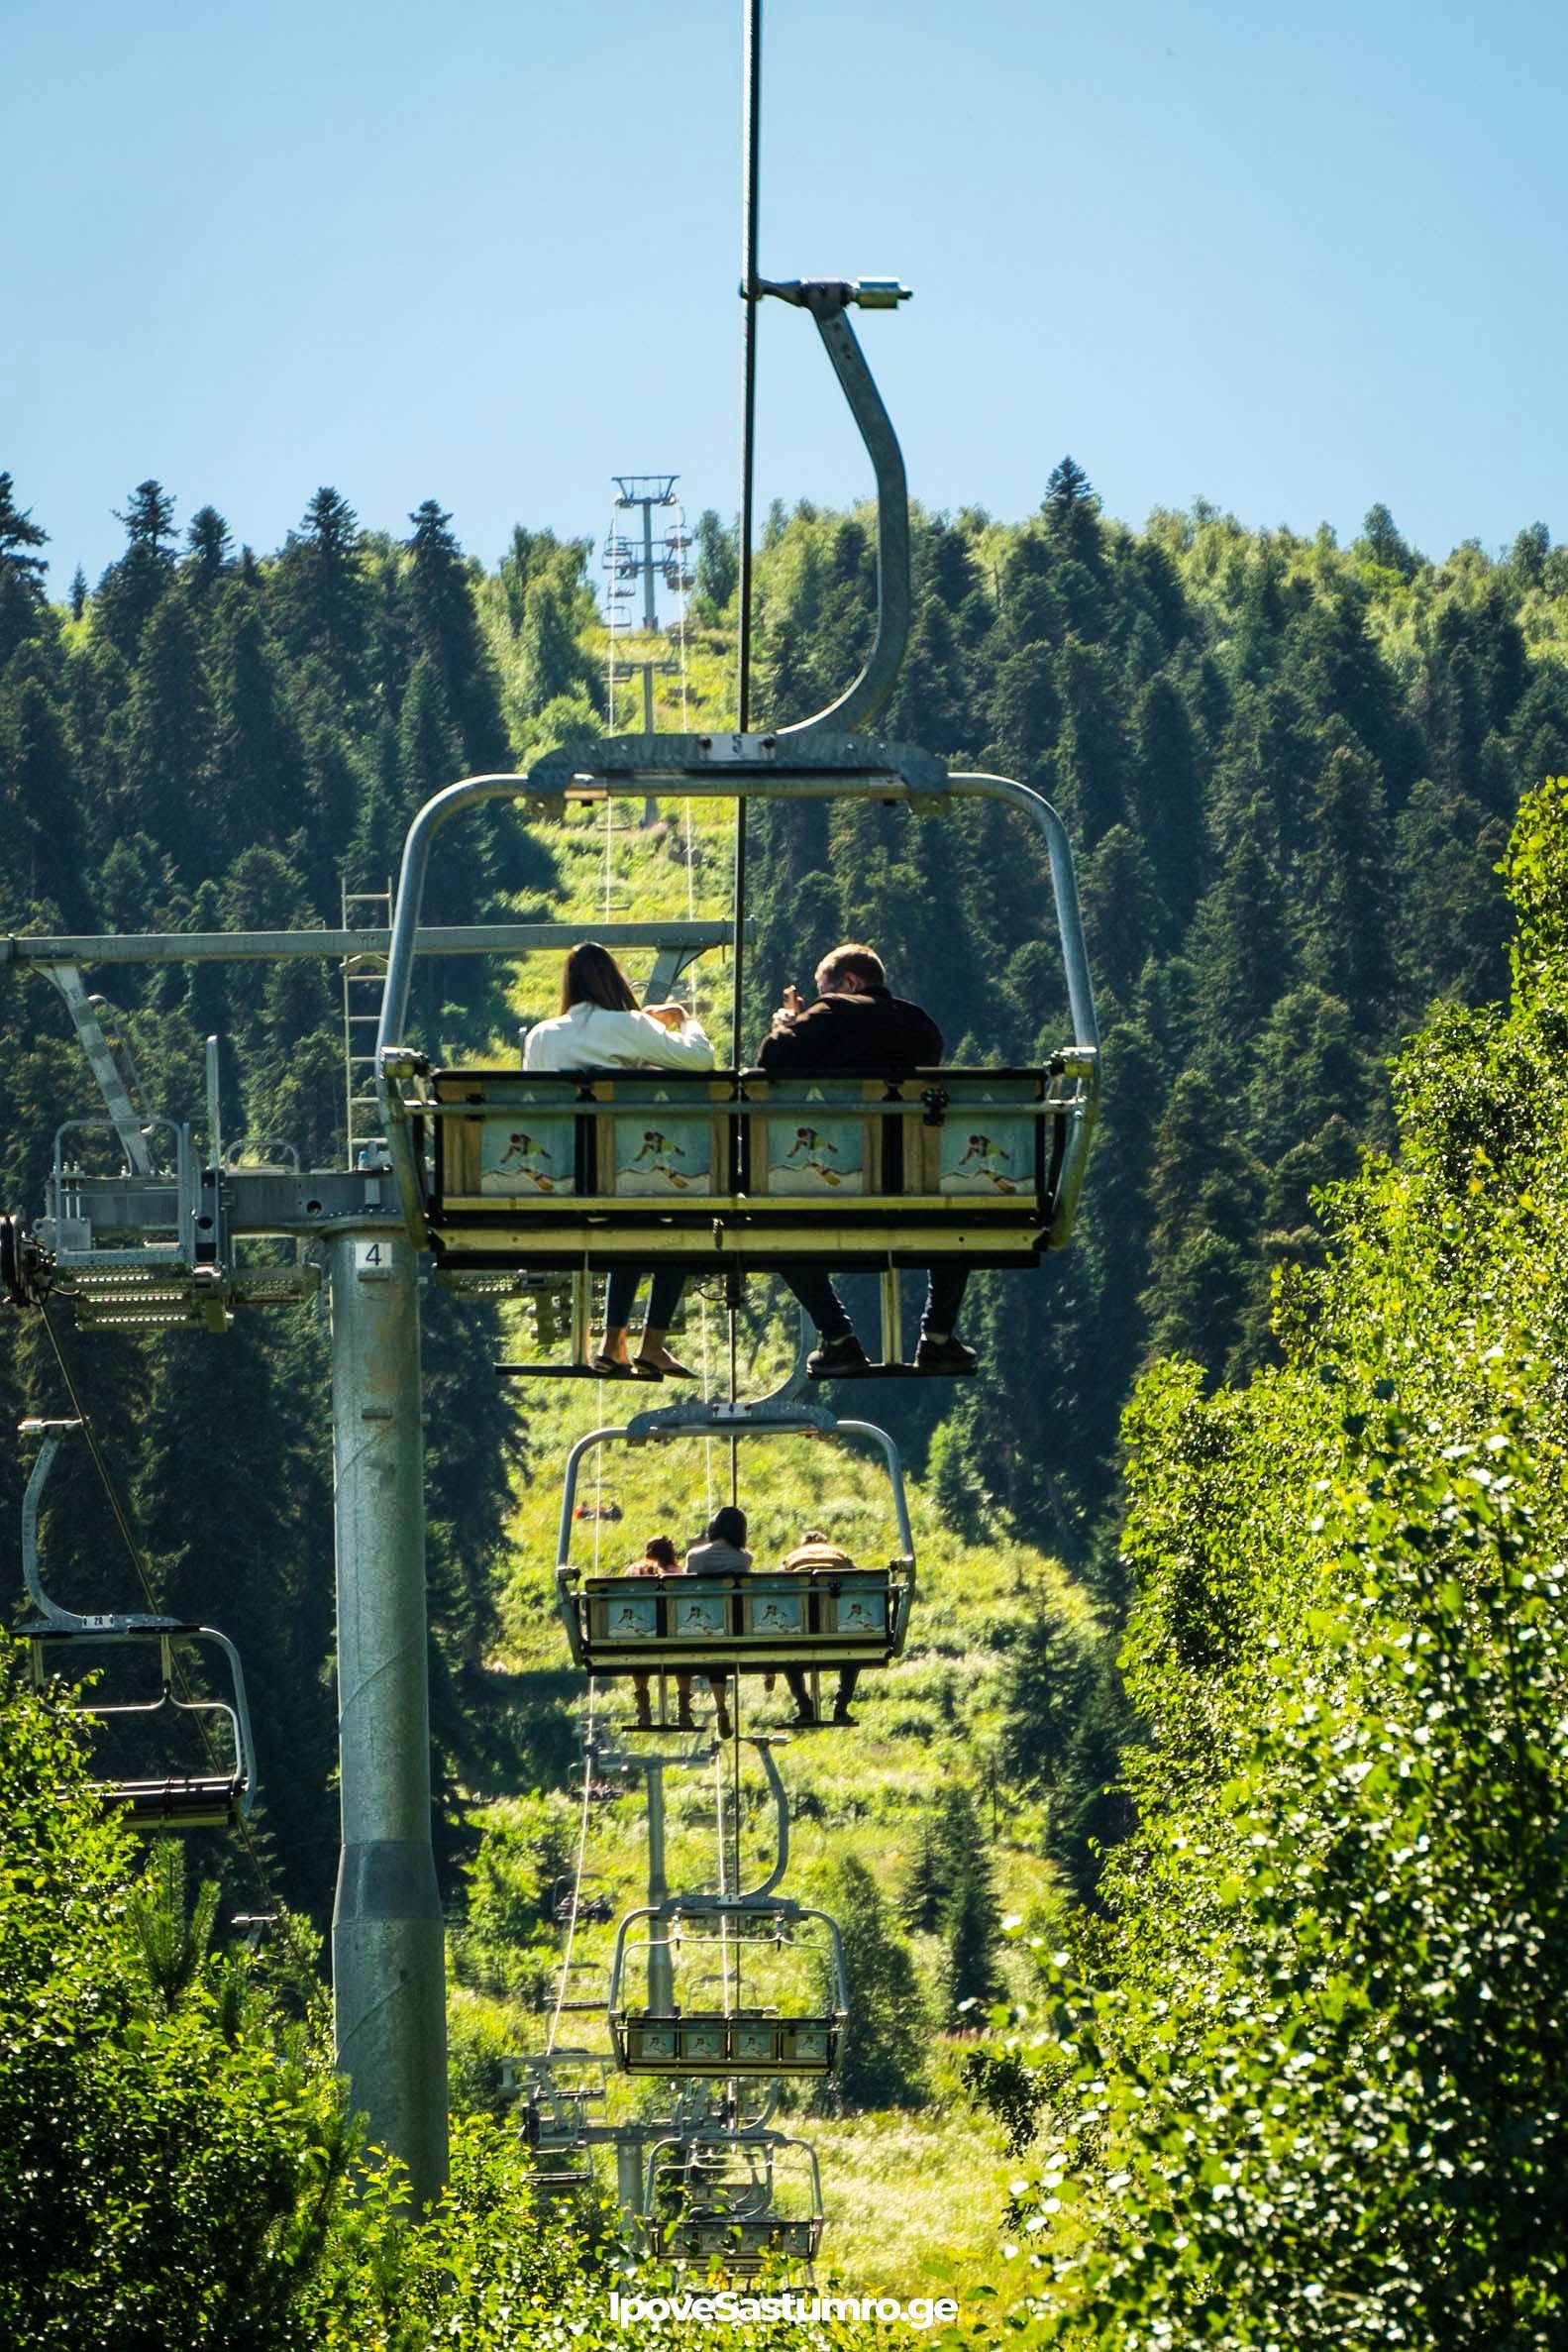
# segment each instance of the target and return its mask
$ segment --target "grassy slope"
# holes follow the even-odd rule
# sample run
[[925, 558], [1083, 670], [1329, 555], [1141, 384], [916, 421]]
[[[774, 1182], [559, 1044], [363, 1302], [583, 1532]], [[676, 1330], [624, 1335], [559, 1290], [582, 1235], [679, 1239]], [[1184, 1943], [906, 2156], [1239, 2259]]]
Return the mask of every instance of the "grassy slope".
[[[822, 1900], [833, 1862], [852, 1851], [871, 1867], [885, 1894], [896, 1893], [940, 1795], [955, 1779], [971, 1785], [993, 1839], [996, 1882], [1010, 1908], [1049, 1917], [1063, 1899], [1039, 1851], [1041, 1822], [995, 1765], [1002, 1657], [1019, 1624], [1042, 1603], [1072, 1611], [1085, 1606], [1057, 1565], [1022, 1544], [959, 1545], [917, 1488], [910, 1493], [919, 1567], [909, 1650], [893, 1667], [865, 1676], [855, 1703], [860, 1728], [794, 1739], [780, 1755], [793, 1819], [786, 1892], [805, 1903]], [[933, 2018], [933, 2103], [913, 2115], [785, 2118], [818, 2146], [830, 2222], [825, 2264], [848, 2281], [906, 2294], [994, 2279], [1007, 2169], [994, 2130], [975, 2117], [957, 2087], [955, 2053], [937, 2041], [939, 1941], [914, 1939]], [[625, 1387], [542, 1382], [526, 1390], [526, 1455], [516, 1487], [513, 1565], [501, 1599], [503, 1653], [493, 1662], [511, 1677], [525, 1722], [582, 1712], [586, 1694], [569, 1666], [552, 1594], [561, 1463], [576, 1436], [676, 1393], [630, 1396]], [[549, 830], [564, 884], [556, 914], [581, 917], [728, 914], [731, 813], [703, 804], [673, 804], [658, 825], [642, 827], [634, 802], [615, 807], [607, 852], [605, 812], [585, 809]], [[775, 1559], [809, 1524], [828, 1526], [863, 1559], [890, 1555], [895, 1531], [876, 1456], [829, 1445], [772, 1440], [745, 1449], [741, 1483], [759, 1560]], [[655, 1451], [604, 1448], [602, 1486], [589, 1463], [579, 1496], [619, 1502], [623, 1518], [580, 1528], [581, 1555], [619, 1566], [660, 1529], [688, 1542], [713, 1504], [728, 1499], [728, 1447], [693, 1443]], [[592, 1805], [585, 1867], [618, 1913], [643, 1898], [642, 1799], [631, 1789]], [[668, 1861], [672, 1885], [713, 1885], [713, 1771], [707, 1765], [670, 1776]], [[784, 1368], [793, 1316], [753, 1284], [742, 1392], [764, 1392]], [[460, 1993], [459, 2036], [543, 2048], [546, 2020], [528, 2007]], [[717, 1300], [689, 1293], [680, 1349], [723, 1389], [724, 1322]], [[747, 1751], [746, 1855], [754, 1878], [771, 1851], [772, 1824], [756, 1764]], [[724, 1054], [729, 973], [712, 956], [695, 973], [694, 1001]], [[534, 1018], [553, 1009], [560, 969], [554, 956], [522, 964], [513, 1001]], [[721, 719], [726, 669], [716, 651], [691, 661], [702, 724]], [[576, 1934], [582, 1990], [602, 1983], [614, 1928], [589, 1925]], [[790, 1706], [782, 1685], [770, 1699], [748, 1683], [744, 1717], [752, 1727], [782, 1729]], [[601, 1684], [598, 1705], [612, 1722], [626, 1719], [630, 1692]], [[675, 682], [661, 682], [660, 725], [679, 725]], [[602, 2028], [579, 2016], [562, 2037], [606, 2046]], [[532, 1333], [520, 1309], [515, 1352], [533, 1352]], [[624, 2083], [612, 2086], [612, 2111], [621, 2111], [636, 2094]], [[627, 958], [635, 982], [645, 981], [652, 955]], [[862, 1391], [855, 1408], [875, 1419], [875, 1401]]]

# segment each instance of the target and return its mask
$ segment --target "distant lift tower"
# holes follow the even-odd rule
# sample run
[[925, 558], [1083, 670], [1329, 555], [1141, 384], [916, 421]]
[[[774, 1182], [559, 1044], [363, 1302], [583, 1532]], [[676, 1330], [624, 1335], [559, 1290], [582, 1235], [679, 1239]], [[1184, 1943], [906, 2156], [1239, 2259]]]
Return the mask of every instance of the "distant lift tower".
[[[654, 733], [653, 677], [680, 669], [680, 660], [656, 655], [650, 642], [661, 631], [656, 588], [659, 581], [679, 597], [682, 623], [685, 593], [693, 584], [688, 567], [689, 537], [676, 489], [678, 475], [616, 476], [616, 517], [640, 509], [640, 528], [628, 533], [615, 523], [607, 535], [601, 564], [608, 575], [606, 593], [609, 635], [610, 731], [615, 732], [614, 696], [617, 673], [641, 674], [644, 733]], [[635, 634], [644, 641], [639, 654], [620, 656], [620, 646]], [[669, 520], [661, 536], [655, 538], [654, 511], [658, 507]], [[634, 617], [641, 583], [641, 626]]]

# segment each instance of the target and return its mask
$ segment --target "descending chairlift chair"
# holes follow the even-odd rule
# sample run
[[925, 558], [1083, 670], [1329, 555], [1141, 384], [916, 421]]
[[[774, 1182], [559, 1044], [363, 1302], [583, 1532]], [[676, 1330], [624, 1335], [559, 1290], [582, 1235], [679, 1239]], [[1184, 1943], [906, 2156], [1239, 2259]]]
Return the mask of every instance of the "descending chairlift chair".
[[[41, 1690], [58, 1687], [50, 1670], [50, 1654], [71, 1659], [78, 1674], [88, 1669], [98, 1649], [154, 1650], [158, 1660], [159, 1692], [155, 1699], [110, 1703], [91, 1698], [72, 1708], [92, 1723], [167, 1723], [185, 1717], [202, 1731], [220, 1721], [229, 1761], [205, 1772], [172, 1770], [160, 1776], [100, 1782], [105, 1803], [124, 1808], [135, 1827], [150, 1832], [228, 1826], [251, 1811], [255, 1790], [255, 1753], [241, 1661], [233, 1643], [217, 1629], [162, 1615], [119, 1613], [84, 1615], [61, 1609], [44, 1590], [38, 1564], [38, 1521], [43, 1490], [63, 1438], [81, 1426], [78, 1422], [28, 1420], [21, 1424], [22, 1435], [44, 1439], [25, 1491], [22, 1509], [22, 1559], [27, 1590], [38, 1614], [19, 1630], [29, 1644], [32, 1678]], [[218, 1652], [226, 1668], [232, 1698], [205, 1698], [181, 1692], [180, 1653]]]
[[[837, 1924], [827, 1915], [777, 1895], [788, 1860], [788, 1806], [769, 1738], [752, 1738], [764, 1765], [776, 1812], [776, 1847], [772, 1869], [757, 1887], [733, 1893], [694, 1892], [674, 1895], [627, 1912], [618, 1928], [609, 1980], [608, 2019], [617, 2065], [630, 2076], [743, 2079], [827, 2075], [836, 2068], [849, 2005], [843, 1949]], [[795, 1984], [782, 1987], [791, 2005], [746, 1998], [752, 1974], [787, 1978], [791, 1961], [796, 1984], [802, 1974], [829, 1995], [810, 2004], [794, 1998]], [[627, 1976], [638, 1965], [646, 1971], [647, 2002], [634, 2006]], [[702, 2007], [686, 2007], [679, 1997], [681, 1977], [704, 1997]]]
[[[594, 1430], [576, 1442], [568, 1456], [558, 1542], [557, 1596], [575, 1663], [592, 1674], [697, 1669], [712, 1674], [887, 1664], [903, 1647], [915, 1585], [914, 1548], [898, 1452], [889, 1435], [870, 1423], [839, 1419], [822, 1407], [776, 1397], [753, 1405], [695, 1402], [638, 1414], [625, 1426]], [[798, 1437], [824, 1441], [868, 1439], [885, 1456], [897, 1535], [897, 1550], [887, 1565], [799, 1572], [753, 1570], [741, 1576], [687, 1574], [630, 1577], [583, 1572], [571, 1557], [578, 1468], [588, 1450], [616, 1441], [634, 1446], [715, 1437]]]
[[773, 2131], [706, 2129], [689, 2138], [659, 2140], [650, 2151], [645, 2192], [646, 2235], [654, 2255], [683, 2263], [721, 2260], [726, 2272], [743, 2275], [758, 2270], [772, 2256], [811, 2262], [818, 2252], [824, 2222], [818, 2159], [809, 2144]]
[[[813, 315], [878, 473], [878, 632], [864, 671], [837, 702], [812, 719], [768, 733], [626, 736], [548, 754], [525, 776], [470, 777], [435, 796], [414, 818], [403, 853], [376, 1049], [386, 1144], [409, 1234], [443, 1268], [524, 1268], [571, 1273], [576, 1298], [569, 1371], [587, 1371], [590, 1279], [619, 1265], [740, 1275], [804, 1266], [882, 1273], [885, 1368], [901, 1369], [897, 1270], [955, 1258], [972, 1267], [1028, 1267], [1071, 1234], [1093, 1129], [1098, 1083], [1098, 1040], [1070, 845], [1057, 811], [1021, 782], [953, 772], [932, 753], [851, 732], [887, 704], [901, 661], [910, 615], [907, 492], [897, 443], [845, 313], [848, 306], [894, 307], [903, 291], [887, 280], [764, 286]], [[1000, 798], [1032, 820], [1045, 844], [1073, 1033], [1042, 1067], [1022, 1070], [933, 1069], [889, 1077], [770, 1077], [759, 1071], [548, 1074], [434, 1065], [405, 1035], [413, 958], [431, 844], [449, 819], [493, 800], [511, 800], [542, 815], [617, 796], [752, 801], [838, 798], [946, 813], [969, 798]]]

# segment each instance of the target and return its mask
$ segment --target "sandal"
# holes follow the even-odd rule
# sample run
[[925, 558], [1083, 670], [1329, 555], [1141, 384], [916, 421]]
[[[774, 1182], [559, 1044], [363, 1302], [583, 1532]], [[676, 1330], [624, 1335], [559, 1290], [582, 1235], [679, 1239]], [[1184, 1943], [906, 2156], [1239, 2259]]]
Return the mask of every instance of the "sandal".
[[592, 1369], [602, 1378], [626, 1379], [634, 1376], [631, 1364], [600, 1352], [595, 1354], [591, 1360]]
[[695, 1371], [671, 1355], [663, 1364], [653, 1364], [650, 1359], [640, 1356], [634, 1359], [635, 1364], [648, 1365], [657, 1376], [683, 1379], [696, 1379], [700, 1375]]
[[662, 1381], [665, 1376], [664, 1369], [646, 1357], [639, 1356], [632, 1359], [625, 1369], [629, 1377], [641, 1381]]

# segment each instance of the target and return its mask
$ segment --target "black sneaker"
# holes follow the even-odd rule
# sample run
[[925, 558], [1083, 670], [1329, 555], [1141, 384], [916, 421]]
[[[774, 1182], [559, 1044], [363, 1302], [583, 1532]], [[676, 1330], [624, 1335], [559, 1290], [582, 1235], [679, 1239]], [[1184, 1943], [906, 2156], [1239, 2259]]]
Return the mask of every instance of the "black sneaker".
[[870, 1360], [859, 1338], [852, 1331], [825, 1342], [808, 1355], [806, 1367], [808, 1376], [815, 1379], [829, 1378], [868, 1372], [871, 1368]]
[[916, 1351], [913, 1367], [919, 1372], [953, 1375], [974, 1374], [978, 1365], [978, 1352], [954, 1336], [938, 1339], [921, 1336]]
[[808, 1703], [802, 1707], [798, 1708], [792, 1720], [792, 1727], [797, 1729], [814, 1728], [818, 1721], [815, 1709]]

